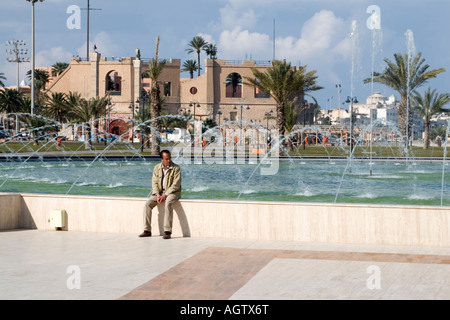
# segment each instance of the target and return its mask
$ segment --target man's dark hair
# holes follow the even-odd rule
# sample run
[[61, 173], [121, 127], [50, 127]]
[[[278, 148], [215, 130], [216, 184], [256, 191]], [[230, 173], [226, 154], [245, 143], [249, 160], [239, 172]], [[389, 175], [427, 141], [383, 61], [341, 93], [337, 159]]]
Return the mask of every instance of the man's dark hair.
[[163, 153], [168, 153], [166, 154], [171, 155], [170, 151], [168, 150], [164, 150], [160, 151], [160, 155], [159, 153], [161, 160], [163, 156]]

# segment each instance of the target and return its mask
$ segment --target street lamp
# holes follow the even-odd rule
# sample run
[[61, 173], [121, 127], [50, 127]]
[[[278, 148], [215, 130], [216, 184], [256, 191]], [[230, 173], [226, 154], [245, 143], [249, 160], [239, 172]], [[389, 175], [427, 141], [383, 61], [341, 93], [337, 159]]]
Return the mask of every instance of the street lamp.
[[32, 5], [32, 66], [31, 79], [32, 83], [31, 90], [31, 113], [32, 117], [34, 115], [35, 101], [35, 20], [35, 3], [38, 2], [42, 2], [45, 0], [26, 0], [26, 1], [31, 3]]
[[[112, 104], [111, 101], [110, 96], [108, 91], [107, 106], [107, 107], [105, 111], [105, 125], [104, 144], [106, 147], [107, 143], [107, 139], [109, 135], [110, 125], [110, 112]], [[106, 112], [108, 112], [107, 116], [106, 113]]]
[[[136, 104], [139, 106], [141, 106], [142, 114], [141, 112], [142, 117], [142, 121], [141, 125], [140, 136], [141, 144], [140, 151], [143, 152], [144, 148], [144, 128], [143, 124], [145, 121], [145, 113], [144, 115], [145, 107], [144, 109], [145, 103], [145, 99], [147, 96], [147, 92], [145, 91], [143, 91], [140, 97], [136, 100]], [[142, 105], [139, 104], [142, 102]]]
[[[243, 119], [243, 108], [244, 108], [241, 104], [240, 109], [240, 131], [241, 141], [242, 139], [242, 135]], [[250, 110], [249, 106], [247, 106], [246, 110]], [[234, 110], [237, 110], [237, 108], [235, 105]]]
[[266, 128], [267, 126], [267, 136], [266, 140], [268, 143], [269, 139], [269, 120], [272, 116], [273, 112], [273, 110], [270, 110], [270, 112], [266, 112], [265, 115], [265, 116], [267, 123]]
[[[200, 108], [200, 106], [198, 102], [196, 106], [194, 102], [193, 104], [192, 101], [189, 105], [189, 107], [193, 107], [193, 133], [195, 138], [195, 129], [196, 113], [196, 108]], [[190, 113], [190, 110], [189, 111]]]
[[352, 97], [348, 96], [346, 103], [350, 103], [350, 155], [352, 154], [353, 150], [353, 104], [358, 102], [356, 97]]
[[133, 110], [132, 111], [132, 126], [131, 131], [132, 129], [132, 135], [131, 142], [133, 145], [134, 141], [134, 130], [135, 110], [135, 106], [134, 104], [130, 104], [129, 109]]
[[341, 105], [340, 100], [340, 93], [342, 92], [341, 88], [341, 84], [337, 84], [335, 85], [338, 91], [338, 108], [340, 111], [340, 103]]

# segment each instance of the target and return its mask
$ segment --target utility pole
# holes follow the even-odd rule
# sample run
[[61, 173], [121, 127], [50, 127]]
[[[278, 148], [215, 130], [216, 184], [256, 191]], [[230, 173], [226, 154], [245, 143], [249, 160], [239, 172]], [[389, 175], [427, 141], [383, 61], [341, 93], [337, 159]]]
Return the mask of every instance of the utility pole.
[[87, 39], [86, 58], [88, 62], [89, 60], [89, 53], [90, 47], [89, 43], [90, 27], [90, 11], [95, 10], [103, 10], [99, 8], [91, 8], [90, 5], [90, 0], [87, 0], [87, 8], [83, 8], [82, 10], [86, 10], [87, 12]]

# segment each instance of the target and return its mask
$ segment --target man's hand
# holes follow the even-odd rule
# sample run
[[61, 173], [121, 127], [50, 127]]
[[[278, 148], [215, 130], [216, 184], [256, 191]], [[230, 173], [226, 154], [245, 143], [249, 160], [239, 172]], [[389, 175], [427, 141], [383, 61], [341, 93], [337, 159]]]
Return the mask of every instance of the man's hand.
[[168, 197], [164, 194], [160, 195], [157, 195], [157, 202], [158, 204], [164, 202], [167, 198]]

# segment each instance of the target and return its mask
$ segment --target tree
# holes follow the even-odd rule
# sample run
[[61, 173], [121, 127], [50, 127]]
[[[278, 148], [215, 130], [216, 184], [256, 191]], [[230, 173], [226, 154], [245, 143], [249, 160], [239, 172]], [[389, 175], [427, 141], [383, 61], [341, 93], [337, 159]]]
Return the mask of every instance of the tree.
[[181, 71], [184, 72], [189, 72], [190, 76], [190, 79], [194, 79], [193, 78], [194, 71], [198, 69], [197, 62], [194, 60], [188, 60], [184, 62]]
[[69, 67], [69, 64], [64, 62], [56, 62], [52, 67], [52, 75], [57, 76], [58, 76], [63, 72]]
[[[401, 98], [398, 108], [398, 128], [403, 137], [409, 137], [411, 132], [412, 124], [412, 112], [409, 112], [409, 104], [407, 103], [412, 92], [428, 81], [428, 79], [435, 78], [439, 73], [446, 72], [444, 68], [429, 70], [430, 66], [426, 64], [420, 53], [411, 59], [405, 54], [398, 53], [394, 55], [394, 62], [386, 58], [384, 60], [387, 66], [382, 73], [373, 72], [373, 81], [379, 83], [383, 84], [395, 90], [400, 94]], [[402, 154], [406, 148], [407, 140], [403, 139], [403, 143]], [[364, 79], [364, 83], [370, 83], [372, 78]]]
[[166, 60], [159, 61], [159, 43], [160, 39], [158, 35], [157, 39], [155, 57], [149, 61], [149, 72], [151, 80], [150, 107], [151, 113], [154, 119], [151, 124], [153, 131], [151, 135], [152, 151], [153, 154], [159, 154], [160, 150], [160, 143], [159, 138], [156, 133], [161, 131], [161, 125], [159, 119], [161, 112], [162, 107], [161, 100], [161, 92], [159, 83], [158, 79], [162, 72], [166, 64]]
[[54, 92], [49, 96], [47, 96], [47, 102], [44, 111], [47, 116], [54, 119], [60, 123], [67, 121], [68, 109], [68, 103], [66, 94], [59, 92]]
[[319, 90], [323, 88], [317, 85], [317, 80], [316, 71], [307, 71], [306, 66], [301, 66], [296, 68], [292, 68], [290, 63], [283, 61], [273, 61], [272, 66], [268, 68], [263, 72], [255, 68], [251, 68], [254, 78], [246, 77], [244, 84], [253, 86], [264, 92], [269, 93], [271, 97], [275, 100], [277, 112], [277, 129], [280, 134], [284, 136], [286, 129], [286, 122], [285, 111], [286, 105], [298, 97], [304, 96], [306, 92]]
[[[0, 110], [4, 111], [7, 114], [13, 113], [17, 113], [21, 112], [21, 109], [23, 105], [23, 93], [20, 92], [15, 89], [12, 89], [4, 88], [4, 90], [0, 91]], [[10, 129], [9, 122], [8, 120], [7, 129]], [[17, 116], [16, 114], [16, 119], [18, 119]], [[18, 128], [16, 128], [17, 132]], [[16, 124], [17, 126], [17, 121]]]
[[430, 138], [435, 141], [439, 148], [440, 147], [441, 147], [443, 140], [444, 142], [446, 138], [445, 137], [447, 133], [447, 126], [445, 125], [441, 125], [439, 126], [433, 127], [430, 131]]
[[195, 36], [189, 43], [188, 46], [191, 47], [185, 50], [189, 53], [197, 52], [198, 70], [198, 76], [200, 76], [201, 65], [200, 62], [200, 54], [202, 50], [206, 50], [207, 48], [208, 43], [205, 41], [203, 37], [199, 36]]
[[[38, 91], [42, 90], [45, 91], [46, 87], [46, 85], [49, 81], [49, 75], [47, 71], [39, 69], [35, 69], [34, 77], [35, 79], [35, 87]], [[32, 74], [31, 70], [30, 69], [27, 73], [28, 78], [31, 82]]]
[[[76, 98], [73, 100], [74, 104], [71, 105], [70, 116], [73, 123], [80, 124], [85, 127], [85, 149], [92, 149], [91, 136], [91, 122], [95, 117], [97, 113], [98, 101], [98, 97], [96, 98], [92, 98], [88, 100], [81, 98]], [[74, 95], [73, 97], [78, 97]]]
[[226, 82], [226, 86], [232, 86], [232, 97], [236, 97], [237, 87], [242, 84], [242, 78], [238, 73], [234, 72], [228, 75], [225, 82]]
[[212, 44], [208, 44], [204, 49], [207, 55], [211, 59], [216, 60], [217, 58], [217, 53], [218, 51], [216, 45]]
[[423, 96], [415, 90], [414, 95], [412, 102], [415, 111], [422, 116], [425, 124], [424, 139], [424, 143], [423, 148], [428, 150], [429, 144], [429, 131], [430, 127], [431, 117], [436, 114], [444, 111], [442, 107], [450, 102], [450, 94], [441, 94], [437, 93], [435, 89], [432, 91], [429, 87], [425, 92]]
[[2, 80], [6, 80], [7, 79], [4, 75], [4, 73], [0, 73], [0, 87], [4, 87], [5, 86]]

